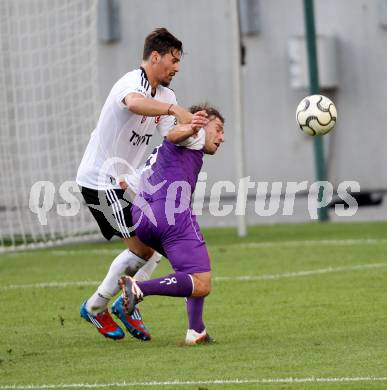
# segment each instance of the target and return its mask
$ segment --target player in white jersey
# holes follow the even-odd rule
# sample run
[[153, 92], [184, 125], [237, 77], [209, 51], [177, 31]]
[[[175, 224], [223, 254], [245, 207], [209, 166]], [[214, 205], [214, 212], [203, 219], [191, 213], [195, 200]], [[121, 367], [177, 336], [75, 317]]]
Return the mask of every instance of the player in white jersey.
[[[114, 259], [106, 276], [94, 294], [81, 305], [80, 314], [85, 320], [94, 324], [99, 332], [106, 337], [114, 339], [124, 338], [124, 332], [113, 320], [107, 307], [110, 300], [119, 291], [118, 280], [123, 273], [131, 276], [135, 275], [136, 280], [147, 280], [160, 260], [161, 256], [145, 245], [136, 237], [132, 227], [130, 192], [120, 189], [120, 180], [125, 174], [125, 180], [133, 185], [131, 193], [135, 192], [136, 170], [156, 129], [165, 137], [171, 129], [190, 123], [202, 127], [208, 123], [205, 113], [192, 114], [177, 104], [174, 92], [168, 87], [172, 79], [179, 70], [180, 60], [183, 53], [182, 43], [164, 28], [158, 28], [145, 38], [142, 67], [128, 73], [115, 83], [103, 107], [96, 127], [92, 134], [78, 170], [76, 181], [81, 188], [81, 192], [89, 208], [96, 220], [104, 237], [109, 240], [116, 234], [123, 239], [128, 248], [121, 253]], [[127, 329], [133, 336], [142, 340], [149, 340], [150, 336], [137, 309], [130, 316], [113, 306], [112, 311], [124, 324]], [[134, 174], [128, 177], [127, 172]]]
[[157, 128], [163, 138], [174, 125], [175, 117], [171, 115], [148, 116], [136, 114], [130, 111], [124, 101], [126, 96], [134, 92], [146, 98], [150, 102], [152, 98], [166, 104], [177, 104], [174, 92], [167, 87], [159, 86], [152, 97], [151, 88], [144, 68], [141, 67], [126, 74], [116, 82], [109, 94], [101, 112], [97, 125], [91, 136], [77, 174], [77, 183], [83, 187], [99, 190], [103, 189], [120, 188], [117, 181], [120, 176], [128, 173], [128, 168], [134, 170], [142, 160], [145, 150]]

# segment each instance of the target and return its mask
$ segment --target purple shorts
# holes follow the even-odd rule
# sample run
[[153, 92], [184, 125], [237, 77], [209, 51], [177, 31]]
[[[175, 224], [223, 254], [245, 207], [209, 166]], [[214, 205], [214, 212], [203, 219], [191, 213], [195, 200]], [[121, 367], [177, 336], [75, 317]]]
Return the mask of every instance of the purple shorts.
[[157, 200], [142, 208], [132, 205], [132, 216], [136, 234], [141, 241], [167, 257], [172, 266], [175, 271], [189, 273], [189, 274], [207, 272], [211, 271], [210, 261], [206, 245], [198, 224], [190, 208], [173, 216], [174, 221], [168, 220], [165, 211], [165, 200]]

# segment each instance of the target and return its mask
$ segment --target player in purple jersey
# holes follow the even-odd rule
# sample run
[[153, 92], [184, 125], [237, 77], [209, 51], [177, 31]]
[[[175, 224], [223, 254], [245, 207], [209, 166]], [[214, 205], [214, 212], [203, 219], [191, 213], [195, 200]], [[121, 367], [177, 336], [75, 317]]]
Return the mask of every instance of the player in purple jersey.
[[187, 298], [187, 310], [189, 325], [186, 337], [186, 344], [194, 344], [210, 341], [202, 318], [204, 299], [211, 291], [211, 266], [206, 244], [195, 217], [192, 212], [191, 201], [203, 160], [204, 154], [215, 154], [224, 139], [224, 119], [218, 111], [206, 105], [191, 107], [191, 113], [206, 111], [209, 121], [203, 129], [190, 124], [186, 125], [182, 128], [170, 131], [163, 143], [150, 157], [142, 174], [139, 192], [131, 211], [137, 235], [143, 242], [168, 258], [175, 272], [165, 277], [144, 281], [137, 281], [129, 276], [121, 278], [120, 283], [123, 290], [123, 297], [118, 298], [115, 304], [123, 304], [130, 315], [135, 304], [144, 297], [150, 295], [161, 295]]
[[[183, 54], [182, 42], [164, 28], [158, 28], [147, 36], [144, 43], [143, 60], [140, 67], [125, 74], [113, 86], [105, 102], [95, 129], [92, 133], [77, 173], [77, 182], [84, 198], [104, 237], [109, 240], [114, 236], [122, 238], [126, 248], [113, 260], [105, 277], [93, 294], [81, 304], [80, 314], [83, 319], [95, 326], [99, 333], [111, 339], [122, 339], [125, 335], [123, 329], [114, 321], [108, 309], [109, 301], [120, 291], [116, 281], [122, 274], [135, 275], [138, 280], [148, 279], [160, 260], [161, 256], [137, 238], [132, 228], [129, 191], [125, 192], [120, 187], [120, 177], [130, 169], [135, 171], [143, 157], [150, 139], [157, 129], [164, 138], [172, 128], [179, 128], [180, 124], [187, 123], [197, 124], [201, 122], [203, 127], [207, 122], [206, 116], [194, 115], [177, 104], [176, 97], [173, 91], [167, 88], [180, 68], [180, 61]], [[150, 340], [150, 335], [143, 322], [139, 310], [135, 310], [130, 317], [113, 305], [111, 311], [124, 325], [131, 335], [142, 340]]]

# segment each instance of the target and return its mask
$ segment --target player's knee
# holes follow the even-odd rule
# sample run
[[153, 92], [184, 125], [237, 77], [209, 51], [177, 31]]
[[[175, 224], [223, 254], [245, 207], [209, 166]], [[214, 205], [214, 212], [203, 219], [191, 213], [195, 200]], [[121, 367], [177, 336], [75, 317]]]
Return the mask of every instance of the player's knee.
[[201, 296], [208, 296], [211, 292], [212, 287], [211, 278], [209, 277], [208, 279], [207, 277], [203, 284], [203, 295]]
[[147, 261], [148, 260], [151, 258], [154, 252], [154, 250], [150, 248], [133, 248], [135, 249], [130, 249], [132, 253], [133, 253], [137, 256]]
[[148, 260], [151, 258], [154, 253], [154, 250], [150, 248], [142, 248], [137, 255], [138, 256], [147, 261]]
[[132, 237], [124, 240], [128, 246], [129, 250], [137, 256], [147, 261], [151, 258], [154, 253], [154, 250], [141, 242], [137, 237]]
[[212, 286], [211, 281], [211, 274], [209, 273], [205, 273], [201, 274], [195, 274], [193, 275], [194, 281], [194, 293], [193, 295], [197, 297], [204, 297], [209, 295], [211, 291]]
[[202, 285], [199, 286], [196, 286], [194, 291], [192, 295], [192, 297], [205, 297], [209, 295], [210, 291], [211, 290]]
[[211, 292], [211, 284], [208, 285], [206, 284], [203, 289], [202, 292], [202, 296], [204, 297], [208, 296]]

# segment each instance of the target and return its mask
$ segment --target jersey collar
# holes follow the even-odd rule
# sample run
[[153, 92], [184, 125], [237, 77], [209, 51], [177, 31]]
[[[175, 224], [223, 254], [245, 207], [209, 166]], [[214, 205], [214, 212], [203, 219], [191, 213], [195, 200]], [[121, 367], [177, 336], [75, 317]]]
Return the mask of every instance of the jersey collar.
[[[145, 70], [141, 65], [140, 68], [142, 72], [142, 73], [145, 77], [146, 79], [149, 83], [150, 86], [150, 83], [147, 75]], [[151, 88], [151, 95], [153, 98], [156, 94], [156, 92], [157, 88], [156, 87], [154, 94], [152, 91], [152, 86]]]

